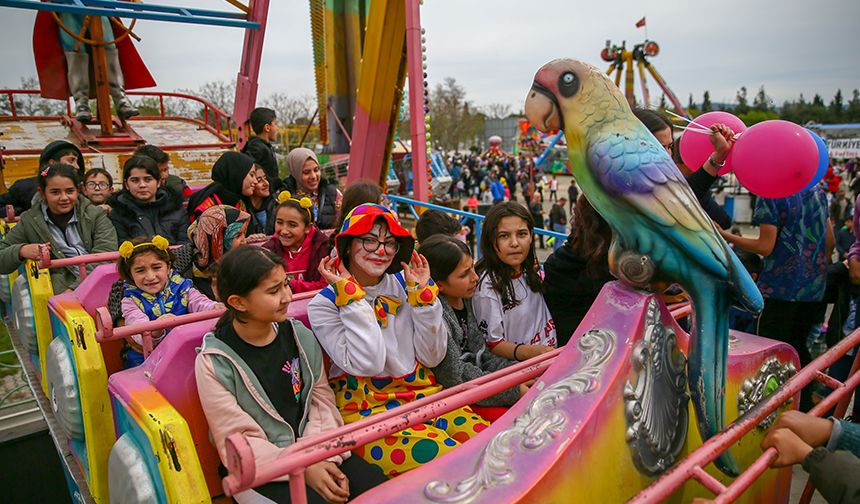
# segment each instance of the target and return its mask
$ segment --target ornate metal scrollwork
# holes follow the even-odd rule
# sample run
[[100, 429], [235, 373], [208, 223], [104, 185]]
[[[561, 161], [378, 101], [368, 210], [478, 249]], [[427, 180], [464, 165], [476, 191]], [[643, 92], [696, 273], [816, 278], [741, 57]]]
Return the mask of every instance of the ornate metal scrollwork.
[[633, 381], [628, 381], [624, 387], [625, 410], [628, 427], [626, 433], [626, 439], [632, 453], [633, 462], [640, 471], [651, 476], [661, 473], [675, 462], [685, 442], [688, 426], [688, 407], [689, 395], [686, 389], [686, 359], [678, 349], [674, 330], [661, 322], [661, 313], [658, 304], [653, 298], [648, 305], [643, 338], [635, 347], [632, 355], [634, 375]]
[[582, 354], [582, 366], [574, 373], [548, 386], [534, 398], [528, 408], [517, 417], [509, 428], [497, 434], [486, 446], [473, 474], [459, 482], [433, 481], [425, 486], [424, 495], [430, 502], [449, 503], [467, 503], [473, 501], [484, 491], [495, 486], [511, 483], [517, 478], [512, 464], [516, 451], [536, 451], [547, 447], [569, 427], [569, 419], [559, 405], [572, 395], [589, 393], [599, 388], [599, 381], [606, 363], [614, 353], [616, 345], [614, 334], [594, 328], [576, 342]]
[[[777, 357], [768, 357], [763, 363], [754, 377], [744, 380], [737, 398], [739, 416], [745, 413], [775, 391], [797, 372], [793, 363], [789, 362], [783, 363], [779, 361]], [[774, 411], [757, 425], [759, 429], [766, 429], [772, 425], [778, 412]]]

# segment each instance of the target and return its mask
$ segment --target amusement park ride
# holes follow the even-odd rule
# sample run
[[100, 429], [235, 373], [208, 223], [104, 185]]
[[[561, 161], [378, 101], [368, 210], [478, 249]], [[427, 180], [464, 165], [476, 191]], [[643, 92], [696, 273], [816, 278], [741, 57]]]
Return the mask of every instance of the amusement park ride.
[[[193, 364], [202, 336], [213, 328], [220, 311], [191, 314], [129, 327], [114, 327], [105, 307], [110, 287], [118, 278], [115, 252], [54, 260], [44, 247], [40, 261], [29, 260], [7, 278], [11, 301], [6, 307], [12, 339], [67, 472], [70, 491], [77, 502], [215, 502], [289, 474], [293, 503], [305, 503], [305, 467], [535, 378], [528, 393], [489, 427], [455, 451], [359, 496], [354, 502], [679, 502], [716, 495], [717, 502], [787, 502], [791, 469], [768, 469], [775, 452], [761, 452], [759, 444], [778, 411], [793, 407], [799, 390], [816, 379], [837, 390], [815, 408], [819, 415], [840, 401], [836, 414], [843, 413], [860, 373], [842, 384], [821, 372], [860, 341], [859, 330], [801, 371], [796, 352], [787, 344], [738, 332], [703, 341], [701, 324], [691, 335], [685, 329], [693, 308], [688, 302], [669, 306], [629, 267], [638, 261], [651, 276], [665, 274], [663, 257], [634, 250], [630, 236], [619, 232], [627, 247], [621, 280], [606, 285], [567, 346], [472, 381], [291, 445], [273, 462], [257, 463], [241, 433], [229, 438], [228, 477], [219, 476], [219, 457], [212, 443], [197, 393]], [[426, 208], [433, 166], [428, 166], [425, 39], [418, 0], [373, 0], [365, 12], [362, 2], [310, 0], [320, 125], [333, 149], [351, 146], [347, 182], [368, 178], [385, 182], [405, 80], [408, 73], [414, 200], [392, 197], [392, 204]], [[166, 143], [180, 174], [194, 181], [220, 152], [243, 144], [244, 122], [254, 104], [269, 0], [228, 0], [239, 12], [223, 12], [106, 0], [0, 0], [0, 6], [133, 20], [121, 28], [127, 40], [137, 19], [238, 27], [247, 30], [232, 117], [203, 102], [203, 117], [140, 116], [120, 119], [111, 116], [99, 28], [89, 32], [96, 78], [98, 126], [74, 118], [70, 104], [62, 117], [22, 117], [15, 111], [15, 90], [5, 90], [12, 112], [0, 120], [6, 143], [7, 181], [33, 174], [37, 147], [27, 136], [49, 135], [76, 140], [90, 163], [114, 155], [113, 170], [139, 141]], [[668, 88], [644, 57], [656, 55], [657, 44], [649, 41], [630, 52], [622, 47], [604, 51], [618, 82], [626, 63], [628, 101], [632, 95], [632, 61], [648, 69], [666, 92]], [[153, 331], [174, 328], [138, 368], [123, 370], [118, 355], [123, 338], [142, 333], [145, 349]], [[78, 267], [82, 281], [73, 292], [53, 293], [49, 269]], [[687, 378], [701, 376], [702, 345], [711, 345], [719, 368], [706, 388]], [[609, 216], [612, 199], [598, 194], [585, 172], [576, 173], [585, 193]], [[310, 293], [293, 296], [289, 314], [306, 324]], [[698, 428], [704, 412], [689, 398], [721, 411], [716, 429]], [[726, 452], [744, 472], [721, 471], [710, 463]], [[572, 126], [566, 133], [571, 156], [580, 156], [581, 140]], [[551, 82], [533, 88], [559, 104]], [[633, 222], [646, 212], [629, 210], [618, 222]], [[672, 243], [664, 254], [675, 254], [680, 245]], [[620, 147], [612, 144], [604, 153], [611, 157]], [[15, 222], [9, 218], [0, 228], [5, 233]], [[703, 237], [713, 230], [701, 221]]]
[[601, 58], [611, 64], [606, 72], [609, 76], [615, 71], [614, 81], [616, 86], [621, 87], [621, 79], [624, 74], [624, 93], [628, 103], [632, 106], [636, 103], [634, 91], [634, 63], [638, 70], [642, 94], [642, 105], [645, 109], [650, 107], [650, 95], [647, 83], [646, 70], [650, 73], [667, 98], [668, 98], [679, 115], [686, 116], [687, 114], [677, 97], [648, 58], [657, 56], [660, 50], [659, 45], [654, 40], [646, 40], [633, 46], [632, 52], [626, 48], [626, 42], [622, 42], [621, 46], [614, 45], [607, 39], [606, 46], [601, 52]]

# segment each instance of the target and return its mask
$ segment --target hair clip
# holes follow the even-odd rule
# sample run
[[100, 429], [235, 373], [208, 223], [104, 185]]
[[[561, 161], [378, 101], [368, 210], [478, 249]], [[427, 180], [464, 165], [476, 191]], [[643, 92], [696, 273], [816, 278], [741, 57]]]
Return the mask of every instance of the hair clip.
[[42, 177], [46, 177], [51, 166], [50, 164], [46, 165], [45, 166], [40, 173], [41, 178]]
[[122, 243], [119, 248], [118, 251], [120, 255], [123, 259], [128, 259], [132, 254], [135, 249], [145, 246], [154, 246], [157, 250], [166, 251], [169, 247], [169, 243], [167, 239], [159, 235], [155, 235], [151, 241], [142, 243], [135, 245], [127, 240]]

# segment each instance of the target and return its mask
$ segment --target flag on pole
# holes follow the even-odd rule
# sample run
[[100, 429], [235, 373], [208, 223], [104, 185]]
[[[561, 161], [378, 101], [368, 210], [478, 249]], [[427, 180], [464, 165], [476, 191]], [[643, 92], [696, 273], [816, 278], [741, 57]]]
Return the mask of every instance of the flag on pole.
[[646, 26], [646, 17], [642, 17], [635, 25], [637, 28], [641, 28]]

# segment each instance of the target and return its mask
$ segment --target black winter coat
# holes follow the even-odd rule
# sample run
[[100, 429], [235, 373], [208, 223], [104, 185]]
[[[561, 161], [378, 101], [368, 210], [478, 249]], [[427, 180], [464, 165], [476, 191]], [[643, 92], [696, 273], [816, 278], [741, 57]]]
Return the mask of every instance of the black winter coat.
[[119, 242], [132, 239], [139, 236], [151, 236], [157, 234], [167, 239], [171, 245], [191, 243], [186, 233], [189, 223], [186, 211], [182, 204], [182, 196], [171, 189], [163, 187], [158, 189], [155, 201], [148, 203], [137, 201], [125, 190], [115, 193], [109, 198], [108, 203], [112, 208], [109, 218], [116, 229]]

